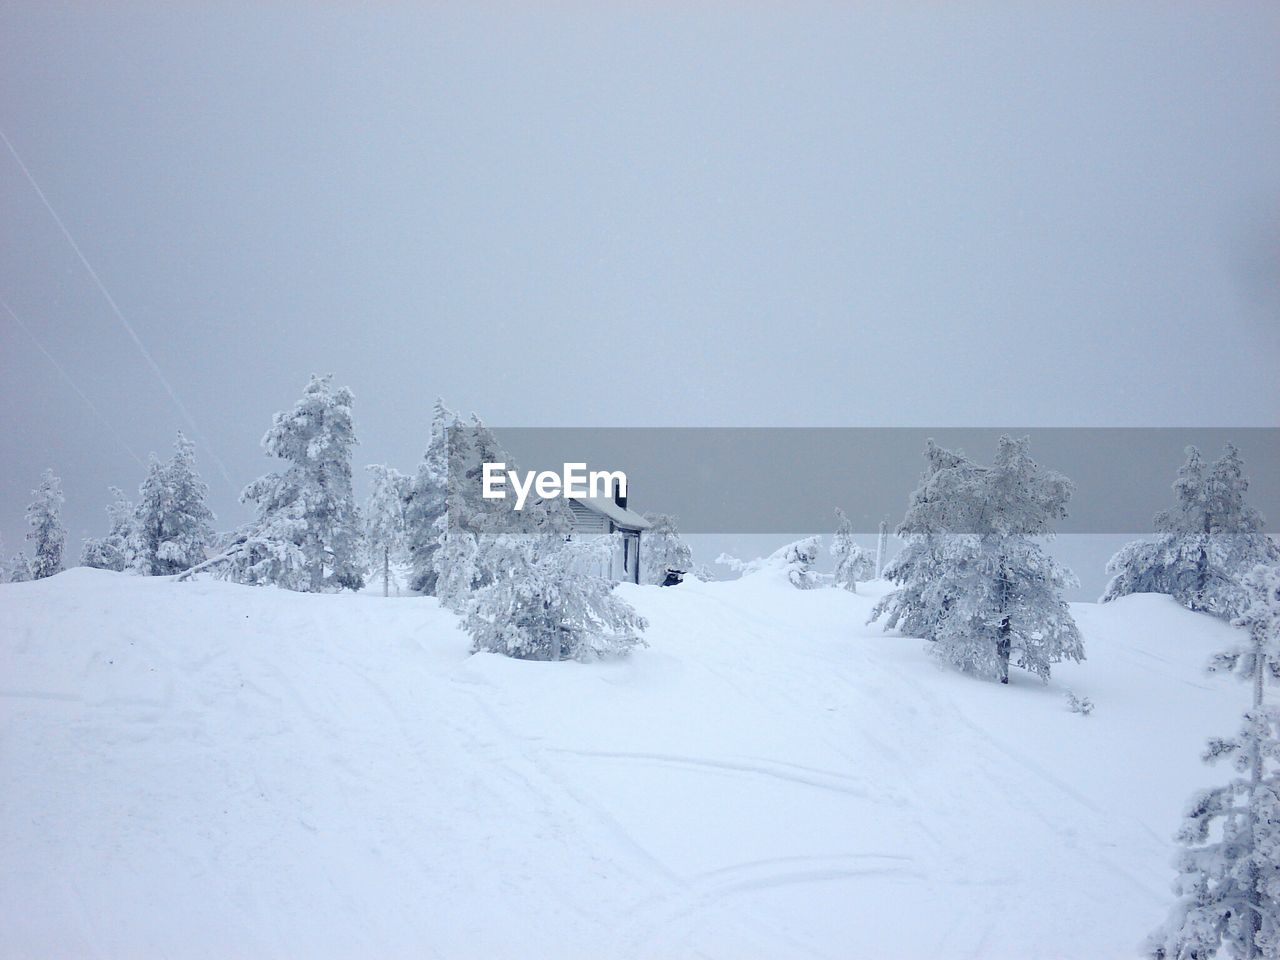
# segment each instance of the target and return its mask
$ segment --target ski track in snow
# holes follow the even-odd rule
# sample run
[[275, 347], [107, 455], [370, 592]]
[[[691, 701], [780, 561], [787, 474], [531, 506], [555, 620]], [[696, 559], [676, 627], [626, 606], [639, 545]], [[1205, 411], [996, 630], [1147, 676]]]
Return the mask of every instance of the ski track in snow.
[[[1167, 907], [1173, 832], [1185, 795], [1211, 781], [1197, 759], [1204, 736], [1232, 728], [1240, 692], [1199, 673], [1205, 655], [1225, 642], [1227, 628], [1151, 596], [1102, 607], [1075, 605], [1091, 660], [1061, 667], [1047, 688], [1020, 674], [1007, 689], [937, 669], [918, 642], [863, 625], [875, 595], [797, 590], [762, 575], [728, 583], [619, 589], [650, 621], [649, 646], [622, 663], [544, 665], [471, 654], [454, 618], [429, 599], [309, 596], [209, 582], [177, 584], [76, 569], [46, 582], [0, 586], [4, 678], [0, 697], [0, 956], [636, 958], [1128, 957]], [[1094, 717], [1071, 715], [1062, 699], [1069, 686], [1099, 703]]]

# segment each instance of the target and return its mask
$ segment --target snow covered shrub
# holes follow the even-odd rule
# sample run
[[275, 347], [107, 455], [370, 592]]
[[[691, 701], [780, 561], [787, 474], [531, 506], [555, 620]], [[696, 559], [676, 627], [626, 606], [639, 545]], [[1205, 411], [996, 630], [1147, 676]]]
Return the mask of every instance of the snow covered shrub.
[[472, 635], [474, 651], [488, 651], [525, 659], [559, 660], [566, 659], [588, 660], [621, 655], [644, 643], [642, 634], [648, 623], [613, 592], [613, 584], [603, 578], [581, 572], [596, 551], [601, 558], [616, 548], [609, 537], [582, 543], [553, 538], [502, 534], [485, 546], [485, 566], [492, 572], [492, 579], [472, 594], [464, 627]]
[[1080, 714], [1086, 716], [1090, 715], [1094, 709], [1094, 705], [1090, 698], [1086, 697], [1081, 698], [1076, 696], [1073, 692], [1067, 691], [1068, 708], [1071, 712]]
[[213, 540], [212, 513], [206, 505], [207, 487], [196, 472], [194, 464], [194, 444], [179, 432], [175, 444], [175, 453], [167, 463], [162, 463], [152, 455], [147, 475], [139, 491], [139, 499], [130, 528], [130, 539], [126, 551], [132, 568], [143, 575], [164, 576], [179, 573], [206, 560], [206, 548]]
[[870, 580], [874, 574], [874, 565], [872, 559], [855, 541], [850, 521], [842, 509], [836, 507], [837, 528], [833, 537], [830, 551], [835, 564], [834, 583], [836, 587], [856, 592], [856, 583], [861, 580]]
[[130, 546], [133, 534], [134, 505], [124, 497], [123, 491], [117, 487], [110, 487], [109, 491], [113, 497], [113, 503], [106, 508], [109, 520], [109, 533], [103, 538], [85, 539], [80, 561], [83, 566], [120, 572], [131, 566]]
[[62, 571], [66, 532], [61, 520], [60, 512], [64, 501], [60, 479], [54, 475], [51, 469], [47, 469], [43, 475], [39, 487], [32, 492], [34, 499], [27, 509], [26, 518], [31, 529], [25, 537], [34, 544], [34, 556], [26, 567], [31, 579], [41, 579], [50, 577]]
[[351, 409], [353, 398], [349, 389], [333, 389], [332, 375], [313, 376], [302, 397], [290, 411], [277, 413], [261, 444], [267, 454], [290, 462], [284, 473], [269, 474], [250, 483], [241, 495], [241, 501], [256, 503], [257, 515], [221, 573], [231, 579], [250, 584], [272, 584], [288, 589], [313, 592], [346, 588], [359, 589], [363, 584], [360, 523], [352, 489], [351, 449], [356, 443]]
[[669, 514], [646, 513], [643, 518], [650, 523], [650, 528], [643, 534], [642, 555], [644, 574], [643, 583], [661, 585], [666, 584], [670, 575], [683, 575], [689, 572], [692, 566], [692, 552], [680, 536], [677, 526], [677, 518]]
[[811, 589], [819, 585], [820, 581], [813, 567], [820, 554], [820, 537], [813, 536], [793, 542], [775, 553], [774, 557], [781, 555], [789, 582], [798, 589]]
[[691, 571], [694, 579], [700, 582], [712, 582], [715, 578], [713, 572], [704, 564], [696, 564]]
[[1052, 560], [1034, 538], [1052, 536], [1052, 522], [1066, 516], [1066, 505], [1074, 489], [1070, 481], [1053, 471], [1042, 471], [1028, 454], [1029, 440], [1002, 436], [993, 466], [983, 467], [930, 441], [926, 451], [928, 467], [897, 532], [907, 543], [883, 574], [900, 587], [880, 600], [872, 610], [871, 621], [887, 615], [887, 626], [932, 641], [930, 651], [945, 663], [984, 678], [1008, 683], [1010, 661], [1048, 682], [1052, 663], [1085, 658], [1080, 634], [1060, 591], [1076, 582], [1070, 573]]
[[800, 589], [811, 589], [822, 583], [818, 575], [812, 568], [820, 553], [820, 537], [812, 536], [785, 545], [766, 558], [758, 558], [745, 562], [724, 552], [714, 562], [727, 566], [742, 576], [768, 570], [780, 572], [794, 586]]
[[1189, 960], [1222, 955], [1233, 958], [1280, 958], [1280, 708], [1265, 702], [1265, 687], [1280, 682], [1280, 567], [1258, 565], [1241, 582], [1248, 605], [1235, 624], [1249, 631], [1248, 642], [1214, 657], [1210, 669], [1231, 671], [1253, 685], [1252, 704], [1235, 739], [1211, 739], [1203, 757], [1211, 763], [1231, 756], [1239, 775], [1228, 784], [1193, 795], [1178, 840], [1186, 847], [1176, 863], [1179, 874], [1173, 888], [1180, 897], [1165, 926], [1151, 937], [1148, 953], [1156, 960]]
[[1228, 443], [1222, 456], [1207, 469], [1197, 448], [1187, 447], [1187, 457], [1173, 485], [1177, 502], [1173, 508], [1155, 515], [1156, 537], [1129, 542], [1108, 562], [1107, 571], [1112, 577], [1101, 600], [1106, 602], [1131, 593], [1148, 592], [1169, 594], [1190, 609], [1229, 619], [1240, 615], [1248, 601], [1240, 578], [1256, 564], [1280, 561], [1280, 548], [1263, 532], [1263, 517], [1243, 501], [1249, 485], [1237, 449]]

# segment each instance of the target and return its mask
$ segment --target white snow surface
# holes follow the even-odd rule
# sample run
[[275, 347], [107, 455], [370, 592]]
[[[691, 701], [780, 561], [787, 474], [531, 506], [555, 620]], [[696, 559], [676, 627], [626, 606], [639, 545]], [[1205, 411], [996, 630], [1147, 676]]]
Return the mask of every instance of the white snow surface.
[[[935, 667], [919, 642], [864, 625], [880, 585], [799, 591], [771, 570], [736, 581], [618, 589], [650, 620], [649, 647], [618, 663], [541, 663], [472, 654], [455, 617], [428, 598], [301, 594], [215, 582], [178, 583], [77, 568], [45, 581], [0, 586], [0, 955], [5, 957], [216, 958], [809, 958], [1131, 958], [1171, 904], [1173, 834], [1190, 791], [1226, 777], [1198, 760], [1206, 736], [1233, 732], [1248, 691], [1202, 671], [1209, 653], [1230, 644], [1233, 628], [1152, 594], [1072, 607], [1086, 640], [1087, 662], [1057, 667], [1048, 687], [1019, 672], [1007, 689]], [[1066, 709], [1067, 688], [1097, 704], [1088, 718]]]

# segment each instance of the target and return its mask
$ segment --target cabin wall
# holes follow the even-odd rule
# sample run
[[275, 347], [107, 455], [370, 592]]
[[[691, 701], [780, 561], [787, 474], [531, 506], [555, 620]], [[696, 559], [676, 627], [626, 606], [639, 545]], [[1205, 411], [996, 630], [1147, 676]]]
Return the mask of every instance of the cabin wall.
[[636, 531], [618, 531], [608, 519], [584, 508], [575, 509], [571, 506], [574, 520], [570, 535], [573, 540], [585, 541], [618, 532], [618, 541], [610, 552], [608, 561], [592, 562], [584, 565], [582, 572], [603, 577], [615, 582], [640, 583], [641, 534]]

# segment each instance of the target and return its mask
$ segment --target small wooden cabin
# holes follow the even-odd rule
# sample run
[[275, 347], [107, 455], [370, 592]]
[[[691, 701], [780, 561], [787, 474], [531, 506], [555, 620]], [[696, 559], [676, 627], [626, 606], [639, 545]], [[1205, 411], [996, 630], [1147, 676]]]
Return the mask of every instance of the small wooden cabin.
[[584, 538], [619, 533], [621, 542], [605, 568], [598, 571], [601, 576], [614, 581], [640, 584], [640, 565], [641, 535], [650, 525], [644, 518], [627, 507], [627, 497], [616, 492], [613, 496], [568, 498], [567, 502], [573, 517], [572, 538]]

